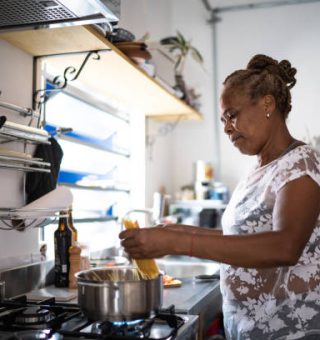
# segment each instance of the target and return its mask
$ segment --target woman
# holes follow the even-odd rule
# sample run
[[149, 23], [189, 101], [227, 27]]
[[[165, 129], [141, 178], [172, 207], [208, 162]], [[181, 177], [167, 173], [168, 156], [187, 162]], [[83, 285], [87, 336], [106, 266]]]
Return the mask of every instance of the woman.
[[189, 255], [221, 262], [221, 285], [225, 330], [227, 339], [312, 339], [320, 330], [320, 154], [309, 146], [291, 137], [286, 124], [286, 119], [291, 109], [291, 99], [290, 90], [295, 84], [295, 70], [287, 60], [279, 62], [265, 55], [256, 55], [250, 61], [246, 69], [236, 71], [226, 78], [221, 97], [221, 120], [224, 126], [224, 130], [235, 147], [243, 154], [258, 156], [256, 164], [246, 178], [240, 182], [234, 192], [222, 219], [223, 232], [204, 228], [178, 225], [169, 225], [137, 230], [128, 230], [121, 233], [122, 244], [127, 252], [134, 258], [149, 258], [158, 257], [168, 254]]

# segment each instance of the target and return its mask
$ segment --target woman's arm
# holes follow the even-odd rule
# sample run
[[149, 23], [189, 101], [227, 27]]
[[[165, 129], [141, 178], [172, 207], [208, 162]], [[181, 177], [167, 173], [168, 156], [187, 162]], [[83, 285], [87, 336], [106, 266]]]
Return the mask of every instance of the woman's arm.
[[264, 268], [268, 267], [292, 265], [296, 263], [313, 231], [320, 212], [320, 187], [308, 175], [290, 182], [279, 191], [275, 205], [273, 219], [274, 231], [247, 235], [222, 235], [209, 229], [184, 227], [180, 228], [159, 228], [141, 229], [137, 231], [129, 230], [120, 234], [120, 238], [125, 238], [122, 243], [126, 250], [133, 258], [158, 257], [169, 254], [178, 255], [191, 255], [196, 257], [209, 259], [237, 266], [252, 268]]
[[201, 234], [214, 235], [222, 235], [222, 229], [220, 228], [211, 228], [195, 226], [179, 224], [166, 224], [162, 226], [170, 230], [173, 230], [183, 232], [188, 232], [192, 231], [193, 232], [197, 232], [201, 230]]

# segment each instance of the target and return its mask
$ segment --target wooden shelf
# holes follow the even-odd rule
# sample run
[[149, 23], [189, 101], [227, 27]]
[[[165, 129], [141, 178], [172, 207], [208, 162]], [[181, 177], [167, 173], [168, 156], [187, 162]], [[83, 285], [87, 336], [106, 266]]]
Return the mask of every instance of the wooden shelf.
[[[202, 120], [201, 114], [176, 97], [160, 85], [106, 39], [90, 26], [75, 26], [60, 28], [1, 33], [0, 38], [34, 56], [52, 56], [46, 59], [49, 68], [55, 70], [57, 75], [62, 75], [65, 68], [69, 66], [79, 67], [84, 59], [85, 54], [67, 54], [77, 52], [111, 49], [110, 52], [101, 53], [100, 61], [90, 59], [87, 63], [80, 76], [74, 83], [79, 82], [97, 95], [110, 98], [128, 107], [140, 111], [149, 117], [164, 120], [174, 120], [179, 118], [190, 120]], [[66, 55], [52, 57], [59, 54]]]

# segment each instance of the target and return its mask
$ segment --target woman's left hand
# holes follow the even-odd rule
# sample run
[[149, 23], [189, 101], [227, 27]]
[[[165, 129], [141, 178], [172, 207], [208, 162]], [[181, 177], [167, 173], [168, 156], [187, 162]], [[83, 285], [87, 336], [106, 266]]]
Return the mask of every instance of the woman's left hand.
[[123, 231], [119, 234], [119, 238], [122, 240], [121, 243], [127, 253], [133, 258], [154, 258], [161, 257], [168, 254], [170, 251], [170, 246], [172, 240], [174, 231], [171, 231], [159, 225], [159, 226], [148, 228], [144, 228], [130, 229]]

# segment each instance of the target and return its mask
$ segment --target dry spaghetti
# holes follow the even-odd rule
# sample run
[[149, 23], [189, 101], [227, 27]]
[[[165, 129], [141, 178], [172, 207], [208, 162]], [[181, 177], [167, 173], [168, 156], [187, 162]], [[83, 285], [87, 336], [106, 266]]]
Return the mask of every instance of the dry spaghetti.
[[[159, 276], [159, 269], [154, 259], [135, 259], [134, 261], [142, 277], [146, 279], [153, 279]], [[139, 227], [139, 225], [137, 221], [134, 222], [128, 219], [123, 219], [123, 223], [126, 229], [140, 228]]]

